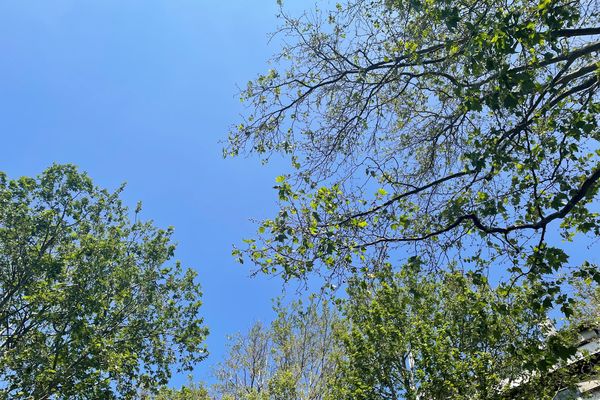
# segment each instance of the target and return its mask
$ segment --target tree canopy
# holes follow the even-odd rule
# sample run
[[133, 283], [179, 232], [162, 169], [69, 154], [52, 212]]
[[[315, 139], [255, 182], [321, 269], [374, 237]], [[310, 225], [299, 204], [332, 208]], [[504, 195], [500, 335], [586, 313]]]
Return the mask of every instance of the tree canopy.
[[567, 323], [557, 332], [549, 321], [547, 308], [537, 306], [535, 288], [524, 285], [511, 287], [508, 294], [503, 287], [493, 288], [489, 282], [459, 271], [448, 271], [439, 276], [424, 273], [421, 261], [414, 259], [395, 274], [389, 267], [368, 284], [362, 279], [351, 279], [345, 311], [352, 328], [342, 336], [346, 356], [336, 388], [338, 398], [357, 399], [552, 399], [559, 388], [569, 387], [574, 378], [570, 371], [558, 369], [576, 350], [575, 327]]
[[287, 400], [291, 399], [314, 400], [326, 399], [328, 394], [332, 393], [332, 385], [339, 359], [342, 355], [341, 346], [337, 337], [343, 326], [339, 316], [326, 302], [321, 304], [313, 297], [306, 306], [297, 301], [287, 306], [278, 302], [275, 308], [277, 316], [269, 327], [257, 322], [253, 325], [246, 334], [232, 337], [227, 356], [215, 370], [216, 383], [214, 393], [221, 399], [266, 400]]
[[273, 218], [261, 223], [258, 240], [250, 238], [248, 248], [234, 250], [235, 256], [251, 258], [264, 272], [280, 273], [286, 278], [303, 276], [315, 270], [327, 279], [343, 279], [359, 267], [366, 271], [395, 251], [399, 258], [419, 255], [435, 268], [458, 262], [468, 268], [501, 268], [515, 275], [540, 276], [554, 272], [567, 262], [567, 254], [547, 244], [547, 228], [560, 229], [564, 238], [571, 239], [578, 232], [599, 236], [600, 220], [593, 206], [600, 180], [598, 114], [600, 9], [594, 0], [437, 1], [419, 0], [350, 0], [338, 4], [334, 10], [315, 10], [294, 18], [281, 9], [283, 25], [278, 32], [284, 47], [274, 58], [275, 68], [248, 84], [241, 97], [250, 106], [245, 120], [231, 132], [226, 153], [255, 152], [267, 157], [275, 151], [289, 155], [295, 171], [276, 179], [281, 211]]
[[9, 179], [0, 173], [0, 399], [28, 399], [131, 398], [141, 389], [152, 391], [167, 382], [174, 368], [187, 369], [207, 356], [203, 341], [208, 333], [199, 314], [201, 293], [192, 270], [183, 270], [179, 263], [165, 264], [172, 258], [175, 247], [170, 239], [173, 230], [156, 228], [152, 223], [139, 220], [140, 205], [132, 214], [119, 199], [122, 188], [112, 193], [96, 187], [88, 176], [70, 165], [53, 165], [36, 178]]
[[576, 286], [578, 303], [573, 316], [556, 328], [549, 316], [551, 309], [537, 302], [538, 290], [535, 283], [527, 282], [523, 285], [495, 286], [477, 274], [449, 270], [437, 275], [429, 273], [419, 258], [413, 258], [395, 272], [389, 263], [368, 280], [359, 274], [349, 281], [347, 296], [340, 302], [343, 316], [324, 303], [321, 307], [313, 297], [306, 307], [296, 301], [287, 306], [278, 301], [276, 308], [277, 318], [269, 325], [255, 323], [246, 333], [232, 336], [227, 355], [214, 372], [217, 383], [209, 389], [192, 384], [179, 390], [163, 389], [155, 399], [244, 399], [248, 400], [337, 399], [414, 399], [478, 399], [482, 400], [535, 399], [554, 399], [557, 392], [572, 389], [577, 382], [596, 375], [593, 358], [576, 350], [581, 339], [579, 326], [596, 326], [598, 313], [598, 284], [581, 279]]
[[203, 385], [198, 385], [192, 382], [189, 383], [189, 384], [177, 389], [166, 387], [161, 388], [156, 395], [146, 398], [153, 400], [211, 400], [211, 398]]
[[506, 388], [518, 386], [520, 398], [552, 398], [557, 386], [569, 384], [556, 370], [574, 351], [575, 341], [568, 322], [558, 335], [545, 332], [546, 318], [581, 316], [581, 306], [569, 290], [575, 281], [600, 282], [600, 272], [594, 263], [570, 264], [569, 255], [558, 243], [557, 231], [567, 241], [587, 235], [596, 242], [600, 236], [600, 214], [597, 208], [600, 173], [599, 87], [600, 83], [600, 8], [595, 0], [480, 0], [346, 0], [329, 9], [316, 8], [294, 17], [281, 8], [282, 25], [275, 34], [284, 47], [273, 57], [273, 69], [249, 82], [241, 97], [249, 108], [242, 122], [231, 130], [225, 154], [257, 153], [266, 160], [277, 152], [290, 158], [292, 170], [276, 179], [280, 211], [259, 225], [257, 237], [246, 240], [247, 247], [232, 251], [240, 261], [251, 260], [262, 272], [281, 275], [285, 280], [318, 277], [328, 287], [343, 283], [349, 290], [344, 307], [351, 330], [343, 337], [345, 357], [336, 386], [340, 398], [363, 399], [476, 398], [493, 399], [516, 395]]

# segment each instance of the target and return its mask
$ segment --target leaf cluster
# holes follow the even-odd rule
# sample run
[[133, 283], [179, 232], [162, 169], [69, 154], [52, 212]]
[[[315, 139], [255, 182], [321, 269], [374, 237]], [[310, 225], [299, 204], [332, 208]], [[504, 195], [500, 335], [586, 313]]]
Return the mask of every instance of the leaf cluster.
[[179, 263], [165, 264], [172, 258], [175, 247], [171, 241], [172, 229], [157, 229], [152, 223], [138, 220], [139, 204], [131, 221], [129, 212], [119, 198], [122, 188], [112, 193], [95, 186], [89, 177], [71, 165], [53, 165], [36, 178], [9, 179], [2, 173], [0, 178], [0, 399], [130, 398], [141, 388], [153, 389], [167, 382], [175, 365], [186, 369], [207, 356], [203, 343], [207, 331], [199, 314], [201, 293], [192, 270], [183, 270]]

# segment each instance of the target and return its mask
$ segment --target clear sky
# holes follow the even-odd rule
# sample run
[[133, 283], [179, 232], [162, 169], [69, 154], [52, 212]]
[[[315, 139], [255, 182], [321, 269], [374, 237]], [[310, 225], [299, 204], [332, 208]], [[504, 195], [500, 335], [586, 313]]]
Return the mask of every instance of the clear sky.
[[208, 342], [211, 358], [199, 365], [194, 374], [198, 379], [209, 380], [210, 367], [222, 357], [226, 335], [248, 328], [253, 320], [271, 320], [271, 299], [280, 292], [281, 280], [261, 277], [250, 280], [248, 266], [238, 266], [230, 255], [232, 245], [253, 234], [255, 227], [248, 219], [270, 216], [275, 209], [274, 177], [286, 171], [287, 164], [273, 163], [264, 168], [256, 158], [222, 159], [220, 142], [242, 111], [236, 88], [267, 69], [266, 59], [277, 50], [275, 44], [268, 46], [268, 35], [277, 25], [275, 0], [101, 0], [2, 0], [0, 5], [0, 129], [3, 147], [0, 168], [12, 177], [37, 174], [53, 162], [74, 163], [87, 172], [101, 186], [115, 188], [122, 182], [128, 182], [124, 200], [133, 208], [137, 200], [143, 200], [145, 217], [154, 219], [158, 226], [174, 226], [178, 247], [177, 256], [185, 265], [197, 268], [204, 293], [203, 314], [211, 332]]

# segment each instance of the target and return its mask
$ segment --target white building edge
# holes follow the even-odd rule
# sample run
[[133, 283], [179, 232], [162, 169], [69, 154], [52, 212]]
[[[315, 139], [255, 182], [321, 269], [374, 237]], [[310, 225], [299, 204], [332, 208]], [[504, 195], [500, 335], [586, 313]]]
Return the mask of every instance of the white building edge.
[[566, 367], [576, 370], [579, 368], [580, 371], [585, 377], [571, 389], [565, 389], [559, 390], [553, 400], [578, 400], [582, 399], [593, 400], [600, 400], [600, 376], [592, 371], [587, 372], [582, 368], [593, 368], [600, 365], [600, 329], [596, 328], [591, 329], [587, 328], [580, 331], [579, 336], [579, 344], [577, 353], [568, 361]]

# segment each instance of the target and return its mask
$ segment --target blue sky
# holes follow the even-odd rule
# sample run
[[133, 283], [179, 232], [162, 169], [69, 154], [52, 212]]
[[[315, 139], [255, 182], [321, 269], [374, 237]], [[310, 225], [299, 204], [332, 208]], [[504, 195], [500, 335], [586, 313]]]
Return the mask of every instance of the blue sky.
[[[255, 227], [250, 218], [260, 219], [272, 215], [275, 209], [274, 177], [287, 171], [287, 164], [275, 161], [265, 167], [255, 158], [222, 159], [220, 142], [243, 110], [235, 89], [268, 68], [266, 61], [277, 49], [276, 43], [267, 44], [267, 34], [276, 28], [277, 1], [153, 0], [3, 0], [0, 4], [0, 128], [3, 146], [0, 168], [11, 176], [36, 175], [53, 162], [76, 164], [89, 173], [98, 185], [113, 188], [126, 181], [125, 201], [133, 207], [138, 199], [143, 201], [145, 217], [154, 219], [158, 226], [174, 226], [179, 245], [177, 256], [184, 264], [196, 268], [204, 291], [203, 315], [212, 332], [207, 342], [212, 356], [197, 367], [194, 374], [197, 379], [210, 381], [210, 368], [223, 357], [226, 335], [247, 329], [254, 320], [271, 320], [271, 299], [280, 293], [281, 280], [263, 277], [249, 278], [249, 267], [236, 264], [230, 254], [232, 245], [253, 234]], [[596, 260], [592, 248], [583, 245], [571, 246], [574, 259], [589, 258]], [[301, 7], [311, 2], [290, 1], [288, 5]], [[185, 379], [178, 375], [173, 384], [180, 384]]]
[[95, 1], [73, 0], [3, 0], [0, 4], [0, 124], [3, 148], [0, 168], [12, 177], [37, 174], [53, 162], [76, 164], [89, 173], [97, 184], [111, 189], [126, 181], [125, 201], [133, 207], [138, 199], [143, 201], [145, 217], [153, 219], [159, 227], [173, 225], [178, 246], [177, 258], [198, 270], [204, 293], [203, 315], [212, 332], [207, 342], [212, 356], [193, 373], [197, 378], [209, 380], [210, 367], [223, 356], [225, 335], [246, 329], [254, 320], [271, 319], [271, 299], [280, 292], [281, 280], [262, 277], [249, 279], [249, 267], [236, 264], [230, 254], [232, 245], [253, 234], [255, 227], [248, 219], [267, 217], [275, 208], [274, 178], [286, 170], [287, 164], [274, 162], [265, 167], [255, 158], [222, 159], [220, 142], [243, 110], [235, 88], [268, 68], [266, 62], [277, 46], [267, 44], [267, 34], [276, 28], [276, 0], [245, 1], [181, 0], [109, 0]]

